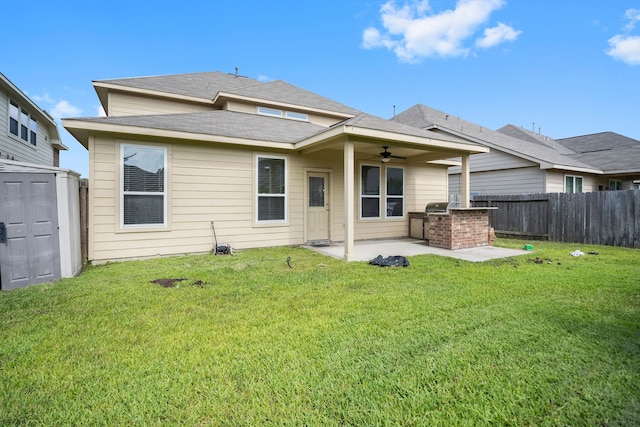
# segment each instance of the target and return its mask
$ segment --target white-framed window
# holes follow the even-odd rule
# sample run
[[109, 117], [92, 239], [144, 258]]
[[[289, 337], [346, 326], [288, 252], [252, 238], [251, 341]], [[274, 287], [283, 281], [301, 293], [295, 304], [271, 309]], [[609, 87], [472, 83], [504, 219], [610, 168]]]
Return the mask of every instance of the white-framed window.
[[361, 165], [360, 194], [360, 218], [381, 218], [380, 212], [381, 196], [380, 188], [381, 167], [376, 165]]
[[120, 144], [121, 159], [121, 224], [123, 228], [144, 227], [163, 227], [167, 225], [167, 186], [166, 181], [167, 151], [166, 147], [130, 144]]
[[308, 121], [308, 115], [304, 113], [294, 112], [290, 111], [286, 111], [285, 114], [285, 118], [296, 120], [304, 121]]
[[27, 110], [21, 107], [14, 100], [9, 100], [9, 133], [31, 145], [37, 145], [37, 119], [33, 116], [29, 114]]
[[27, 111], [21, 107], [20, 112], [20, 138], [28, 143], [29, 139], [29, 115]]
[[610, 179], [608, 189], [614, 191], [623, 189], [622, 188], [622, 180], [612, 179]]
[[17, 137], [19, 137], [20, 109], [17, 103], [10, 99], [9, 112], [9, 132]]
[[565, 175], [565, 193], [582, 193], [583, 189], [583, 178], [580, 176]]
[[[400, 218], [404, 216], [404, 168], [392, 166], [383, 166], [378, 165], [362, 164], [360, 168], [360, 219]], [[382, 179], [384, 175], [384, 182]]]
[[258, 106], [258, 114], [271, 116], [276, 117], [282, 117], [283, 115], [283, 111], [278, 109], [269, 108], [260, 106], [259, 108]]
[[37, 144], [37, 120], [32, 116], [30, 116], [29, 129], [30, 140], [29, 141], [32, 145], [36, 146]]
[[308, 115], [304, 113], [289, 111], [285, 111], [278, 109], [260, 106], [258, 106], [257, 110], [258, 114], [281, 118], [285, 118], [295, 120], [304, 121], [308, 121]]
[[286, 157], [261, 155], [256, 155], [256, 181], [255, 185], [256, 191], [256, 214], [258, 223], [283, 223], [287, 221], [287, 161]]
[[399, 167], [385, 167], [386, 175], [386, 200], [385, 202], [386, 208], [385, 217], [404, 217], [404, 169]]

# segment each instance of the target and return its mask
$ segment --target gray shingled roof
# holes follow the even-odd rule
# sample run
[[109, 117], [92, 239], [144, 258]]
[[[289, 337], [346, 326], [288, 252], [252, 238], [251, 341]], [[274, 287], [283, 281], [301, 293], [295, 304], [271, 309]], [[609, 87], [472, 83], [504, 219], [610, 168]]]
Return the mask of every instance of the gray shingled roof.
[[350, 115], [356, 115], [360, 113], [359, 111], [350, 107], [280, 80], [257, 84], [256, 85], [246, 86], [236, 90], [230, 91], [233, 94], [275, 102], [292, 104], [311, 108], [337, 112]]
[[558, 143], [577, 153], [573, 156], [578, 160], [590, 164], [603, 170], [607, 173], [611, 173], [627, 171], [640, 171], [640, 141], [612, 132], [603, 132], [594, 134], [561, 139], [556, 140]]
[[118, 85], [132, 88], [143, 89], [211, 100], [214, 98], [219, 91], [231, 92], [247, 86], [258, 85], [262, 84], [257, 80], [232, 74], [217, 72], [203, 72], [199, 73], [195, 73], [155, 76], [99, 80], [96, 82]]
[[397, 115], [393, 120], [413, 126], [423, 128], [436, 127], [444, 131], [450, 131], [457, 135], [462, 135], [491, 148], [509, 153], [539, 163], [543, 163], [560, 167], [587, 169], [594, 170], [593, 166], [568, 156], [549, 146], [512, 137], [503, 133], [497, 132], [438, 110], [419, 104]]
[[198, 73], [103, 80], [97, 82], [155, 91], [210, 100], [214, 99], [219, 92], [238, 95], [280, 103], [286, 103], [351, 115], [357, 115], [359, 111], [347, 106], [309, 91], [279, 80], [264, 83], [254, 79], [221, 72], [206, 72]]
[[[460, 139], [438, 133], [430, 130], [426, 130], [399, 122], [385, 119], [363, 113], [357, 116], [339, 123], [341, 125], [349, 125], [362, 128], [382, 131], [411, 136], [415, 136], [425, 138], [430, 138], [445, 141], [460, 143]], [[467, 141], [463, 142], [470, 145], [475, 145], [473, 142]]]
[[574, 151], [559, 143], [554, 139], [544, 135], [527, 130], [522, 127], [519, 127], [509, 124], [497, 130], [497, 132], [519, 139], [530, 142], [547, 146], [556, 150], [561, 154], [566, 155], [575, 155]]
[[118, 125], [192, 133], [213, 136], [239, 138], [262, 141], [293, 143], [326, 130], [326, 128], [307, 122], [222, 110], [204, 112], [173, 114], [127, 116], [88, 118], [80, 119], [89, 122]]

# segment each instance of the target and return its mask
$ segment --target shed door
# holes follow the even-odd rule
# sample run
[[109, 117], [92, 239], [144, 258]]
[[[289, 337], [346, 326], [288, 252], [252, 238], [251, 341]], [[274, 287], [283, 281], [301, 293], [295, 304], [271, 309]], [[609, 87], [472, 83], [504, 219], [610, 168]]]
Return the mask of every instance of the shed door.
[[0, 244], [0, 289], [7, 290], [59, 279], [61, 275], [56, 194], [55, 174], [4, 173], [0, 173], [0, 221], [6, 226], [6, 242]]

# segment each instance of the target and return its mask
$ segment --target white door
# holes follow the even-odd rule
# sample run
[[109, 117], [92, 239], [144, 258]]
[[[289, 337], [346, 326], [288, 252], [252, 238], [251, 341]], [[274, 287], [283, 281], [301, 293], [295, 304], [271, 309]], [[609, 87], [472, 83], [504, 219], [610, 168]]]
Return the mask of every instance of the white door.
[[307, 176], [308, 197], [307, 204], [307, 240], [310, 242], [330, 239], [329, 224], [330, 219], [329, 192], [329, 173], [309, 172]]

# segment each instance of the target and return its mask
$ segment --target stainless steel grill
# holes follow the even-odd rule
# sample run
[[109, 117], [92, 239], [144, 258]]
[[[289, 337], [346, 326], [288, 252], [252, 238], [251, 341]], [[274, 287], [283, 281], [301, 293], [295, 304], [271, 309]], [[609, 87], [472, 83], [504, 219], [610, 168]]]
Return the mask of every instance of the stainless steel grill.
[[425, 240], [429, 240], [429, 214], [434, 213], [448, 213], [451, 208], [461, 207], [459, 202], [431, 202], [426, 205], [425, 210], [423, 222], [423, 235]]
[[429, 213], [445, 213], [449, 211], [449, 209], [454, 208], [460, 207], [460, 202], [431, 202], [426, 205], [425, 210], [425, 222], [427, 219]]

